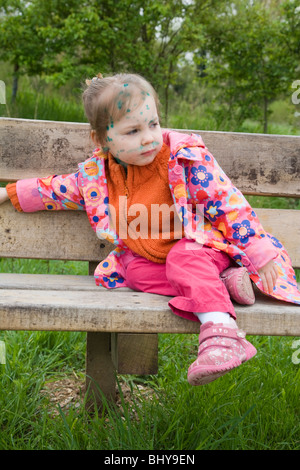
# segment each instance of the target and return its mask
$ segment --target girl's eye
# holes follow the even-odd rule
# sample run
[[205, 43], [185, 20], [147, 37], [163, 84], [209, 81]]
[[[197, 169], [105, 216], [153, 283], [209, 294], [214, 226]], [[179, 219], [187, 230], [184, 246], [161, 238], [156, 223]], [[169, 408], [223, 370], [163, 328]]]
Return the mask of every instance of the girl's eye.
[[137, 129], [134, 129], [130, 131], [126, 134], [128, 135], [132, 135], [136, 133], [137, 131]]

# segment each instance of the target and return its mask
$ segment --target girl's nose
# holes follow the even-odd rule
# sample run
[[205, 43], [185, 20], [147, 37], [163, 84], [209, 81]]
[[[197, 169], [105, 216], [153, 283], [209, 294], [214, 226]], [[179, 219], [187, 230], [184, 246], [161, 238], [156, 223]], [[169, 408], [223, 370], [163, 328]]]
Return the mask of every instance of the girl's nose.
[[154, 140], [154, 139], [151, 132], [149, 131], [151, 130], [149, 130], [145, 132], [142, 137], [142, 142], [141, 142], [144, 147], [146, 145], [153, 142]]

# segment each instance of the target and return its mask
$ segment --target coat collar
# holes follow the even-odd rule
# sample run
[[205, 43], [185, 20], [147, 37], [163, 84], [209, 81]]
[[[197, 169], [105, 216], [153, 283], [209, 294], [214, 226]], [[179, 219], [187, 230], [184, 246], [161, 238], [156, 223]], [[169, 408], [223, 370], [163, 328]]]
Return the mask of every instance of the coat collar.
[[194, 134], [195, 133], [188, 134], [168, 129], [162, 129], [163, 140], [169, 147], [172, 155], [175, 156], [180, 150], [187, 149], [180, 153], [180, 158], [191, 160], [195, 157], [192, 151], [186, 151], [194, 147], [198, 147], [205, 148], [205, 145], [200, 135]]

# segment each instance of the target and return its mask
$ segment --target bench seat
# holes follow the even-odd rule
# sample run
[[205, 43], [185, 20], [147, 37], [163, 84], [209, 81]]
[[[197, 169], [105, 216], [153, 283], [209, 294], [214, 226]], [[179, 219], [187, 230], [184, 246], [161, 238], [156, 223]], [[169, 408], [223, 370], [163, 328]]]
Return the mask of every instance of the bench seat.
[[[169, 297], [132, 291], [128, 288], [108, 289], [96, 286], [92, 275], [98, 263], [108, 255], [113, 246], [106, 240], [99, 240], [91, 228], [85, 213], [80, 211], [66, 211], [51, 213], [44, 211], [31, 214], [18, 213], [9, 202], [2, 205], [0, 213], [0, 257], [33, 259], [86, 261], [89, 265], [89, 276], [34, 274], [0, 273], [0, 330], [49, 331], [86, 331], [86, 390], [101, 404], [103, 394], [110, 399], [115, 399], [116, 389], [116, 373], [142, 375], [158, 373], [158, 333], [199, 333], [199, 323], [186, 320], [172, 313], [168, 305]], [[207, 146], [231, 180], [246, 195], [277, 197], [287, 199], [300, 197], [300, 136], [289, 136], [182, 130], [178, 132], [200, 134]], [[0, 182], [8, 183], [24, 178], [44, 177], [55, 174], [66, 174], [76, 171], [79, 163], [91, 156], [93, 148], [88, 124], [4, 118], [0, 118]], [[249, 335], [300, 336], [300, 305], [274, 300], [256, 290], [256, 303], [252, 306], [235, 305], [239, 326]], [[300, 219], [296, 204], [278, 201], [272, 208], [254, 208], [266, 231], [278, 238], [288, 251], [295, 269], [300, 269]]]
[[[0, 319], [1, 329], [12, 330], [87, 331], [125, 333], [199, 333], [199, 323], [186, 320], [172, 313], [168, 305], [169, 297], [132, 291], [128, 288], [121, 288], [109, 290], [95, 285], [93, 276], [30, 274], [0, 274]], [[252, 306], [242, 306], [235, 304], [235, 308], [239, 319], [239, 326], [249, 334], [299, 336], [300, 332], [300, 307], [290, 303], [286, 303], [267, 297], [256, 290], [256, 303]]]

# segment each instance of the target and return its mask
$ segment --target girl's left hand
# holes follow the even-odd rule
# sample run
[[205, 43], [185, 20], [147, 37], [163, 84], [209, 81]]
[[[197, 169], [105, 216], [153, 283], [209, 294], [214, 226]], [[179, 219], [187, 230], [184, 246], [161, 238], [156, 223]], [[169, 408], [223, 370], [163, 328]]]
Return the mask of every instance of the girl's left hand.
[[272, 294], [274, 288], [278, 277], [278, 273], [275, 262], [271, 260], [264, 266], [258, 270], [258, 272], [262, 280], [263, 284], [264, 290], [270, 294]]
[[1, 204], [8, 200], [9, 198], [7, 193], [6, 188], [0, 188], [0, 204]]

